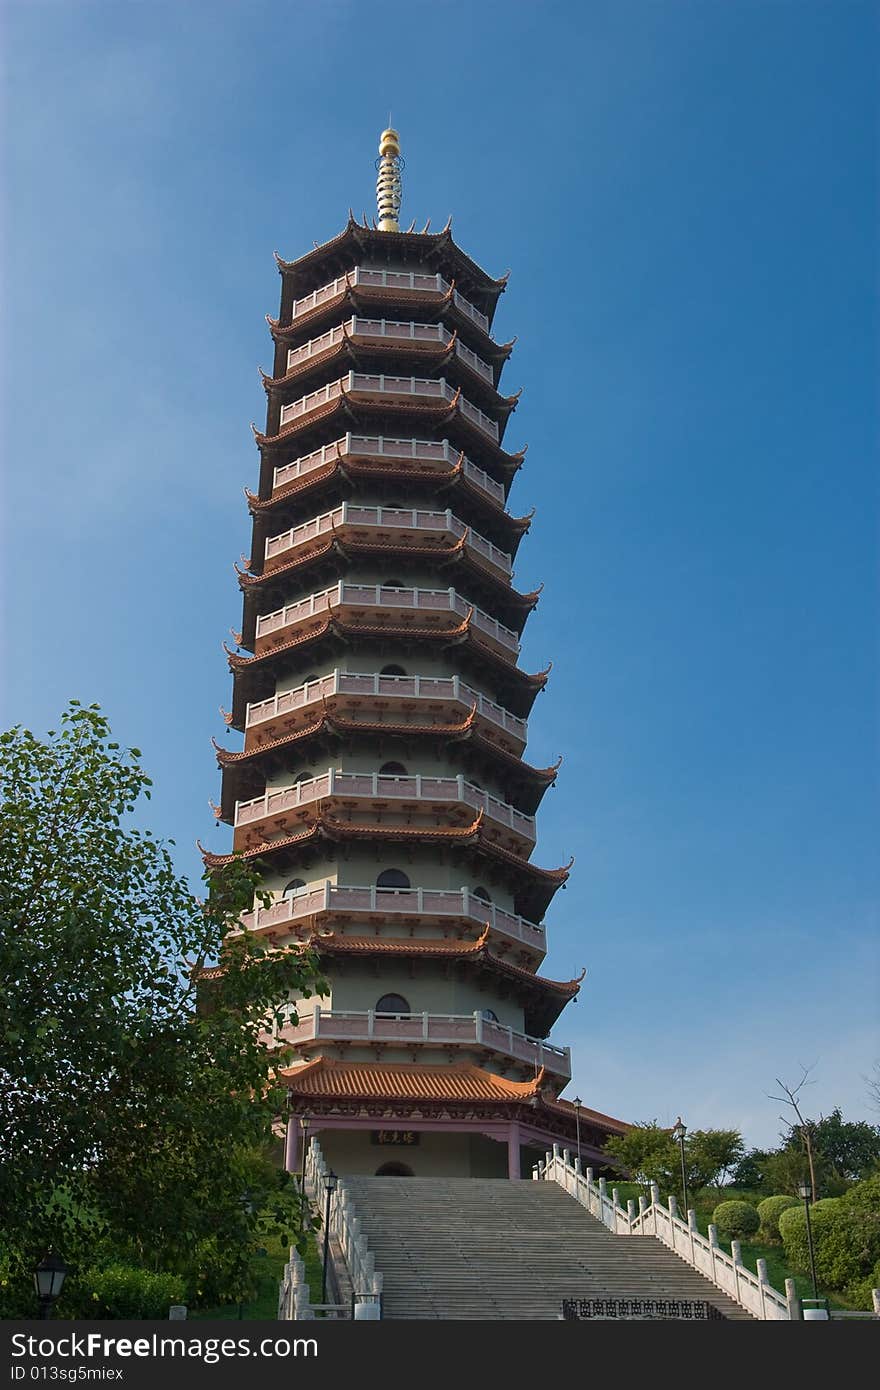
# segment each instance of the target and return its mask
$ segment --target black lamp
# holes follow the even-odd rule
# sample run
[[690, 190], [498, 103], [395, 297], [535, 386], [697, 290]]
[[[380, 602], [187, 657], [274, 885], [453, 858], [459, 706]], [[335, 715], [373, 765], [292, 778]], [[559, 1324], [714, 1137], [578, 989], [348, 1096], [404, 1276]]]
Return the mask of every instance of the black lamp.
[[688, 1210], [688, 1196], [685, 1155], [685, 1139], [687, 1132], [687, 1127], [679, 1116], [672, 1131], [672, 1137], [679, 1143], [684, 1209], [686, 1217]]
[[34, 1271], [35, 1288], [39, 1302], [39, 1319], [49, 1319], [52, 1308], [60, 1295], [67, 1273], [67, 1267], [61, 1256], [49, 1251]]
[[813, 1240], [810, 1213], [810, 1205], [813, 1194], [811, 1185], [807, 1180], [799, 1184], [798, 1193], [804, 1203], [806, 1227], [811, 1273], [811, 1277], [814, 1293], [814, 1301], [819, 1299], [818, 1291]]
[[580, 1108], [582, 1103], [580, 1096], [575, 1096], [572, 1102], [575, 1108], [576, 1118], [576, 1138], [577, 1156], [580, 1168], [581, 1152], [580, 1129]]
[[322, 1288], [321, 1302], [326, 1304], [326, 1294], [328, 1267], [329, 1241], [329, 1231], [330, 1213], [332, 1196], [337, 1186], [337, 1176], [331, 1169], [326, 1176], [325, 1183], [326, 1197], [324, 1225]]

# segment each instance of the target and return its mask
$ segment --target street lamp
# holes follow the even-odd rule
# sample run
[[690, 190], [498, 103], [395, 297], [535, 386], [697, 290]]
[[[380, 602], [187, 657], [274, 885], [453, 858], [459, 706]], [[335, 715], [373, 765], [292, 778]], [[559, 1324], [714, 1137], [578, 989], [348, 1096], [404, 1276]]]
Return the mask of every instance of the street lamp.
[[684, 1143], [687, 1132], [687, 1128], [679, 1115], [672, 1131], [672, 1138], [678, 1142], [680, 1151], [681, 1172], [683, 1191], [683, 1199], [685, 1216], [687, 1216], [688, 1208], [688, 1194]]
[[60, 1295], [67, 1272], [67, 1266], [61, 1257], [49, 1251], [34, 1271], [35, 1288], [39, 1301], [39, 1319], [50, 1319], [52, 1307]]
[[322, 1287], [321, 1303], [326, 1303], [326, 1292], [328, 1267], [329, 1227], [329, 1221], [332, 1195], [337, 1185], [337, 1177], [332, 1170], [327, 1173], [326, 1180], [326, 1197], [324, 1227]]
[[798, 1192], [804, 1203], [805, 1211], [806, 1227], [811, 1273], [811, 1277], [814, 1293], [814, 1300], [819, 1300], [816, 1272], [813, 1241], [810, 1214], [810, 1204], [812, 1197], [812, 1188], [809, 1182], [803, 1182], [799, 1187]]
[[580, 1108], [582, 1103], [580, 1097], [576, 1096], [573, 1100], [573, 1104], [575, 1108], [576, 1120], [576, 1136], [577, 1156], [580, 1168], [581, 1153], [580, 1130]]

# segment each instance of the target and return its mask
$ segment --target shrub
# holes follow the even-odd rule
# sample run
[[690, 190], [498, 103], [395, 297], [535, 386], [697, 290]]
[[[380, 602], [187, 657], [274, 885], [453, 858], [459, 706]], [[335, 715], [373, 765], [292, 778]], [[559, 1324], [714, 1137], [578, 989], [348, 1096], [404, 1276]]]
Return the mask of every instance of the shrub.
[[88, 1317], [97, 1318], [137, 1319], [166, 1319], [170, 1305], [185, 1302], [185, 1283], [179, 1276], [162, 1272], [153, 1272], [121, 1264], [114, 1264], [102, 1269], [88, 1270], [81, 1279], [82, 1287], [89, 1290]]
[[775, 1195], [767, 1198], [758, 1203], [757, 1210], [760, 1221], [761, 1233], [766, 1239], [772, 1242], [780, 1241], [779, 1218], [783, 1212], [798, 1205], [797, 1199], [791, 1196], [783, 1195]]
[[720, 1232], [730, 1238], [748, 1238], [756, 1233], [760, 1225], [760, 1218], [757, 1209], [749, 1203], [736, 1200], [730, 1200], [720, 1203], [714, 1210], [712, 1220]]

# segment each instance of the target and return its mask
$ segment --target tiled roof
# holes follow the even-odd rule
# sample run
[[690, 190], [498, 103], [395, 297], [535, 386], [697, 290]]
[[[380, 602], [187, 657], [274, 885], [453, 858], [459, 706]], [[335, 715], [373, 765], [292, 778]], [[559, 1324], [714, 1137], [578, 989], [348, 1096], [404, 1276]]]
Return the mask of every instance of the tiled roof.
[[538, 1095], [543, 1078], [542, 1072], [531, 1081], [515, 1082], [486, 1071], [471, 1063], [458, 1063], [444, 1066], [403, 1063], [372, 1063], [342, 1062], [328, 1058], [318, 1058], [300, 1069], [283, 1069], [278, 1073], [280, 1082], [297, 1096], [332, 1097], [369, 1100], [378, 1099], [472, 1101], [525, 1102]]

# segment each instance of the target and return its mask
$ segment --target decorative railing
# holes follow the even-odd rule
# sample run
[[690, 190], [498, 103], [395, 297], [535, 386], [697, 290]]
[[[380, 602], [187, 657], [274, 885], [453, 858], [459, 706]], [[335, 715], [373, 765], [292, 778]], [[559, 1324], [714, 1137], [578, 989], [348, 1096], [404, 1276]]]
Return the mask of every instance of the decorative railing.
[[[393, 397], [452, 402], [458, 392], [443, 378], [402, 377], [384, 374], [373, 374], [350, 371], [345, 376], [281, 407], [280, 424], [282, 428], [299, 418], [346, 394], [387, 397]], [[459, 394], [458, 407], [463, 416], [497, 443], [499, 439], [499, 428], [497, 422]]]
[[651, 1200], [641, 1196], [638, 1206], [631, 1200], [623, 1208], [614, 1187], [609, 1195], [605, 1178], [594, 1181], [592, 1167], [582, 1173], [579, 1160], [570, 1161], [569, 1151], [554, 1145], [552, 1153], [548, 1151], [544, 1162], [533, 1169], [533, 1177], [557, 1182], [615, 1234], [631, 1236], [654, 1236], [759, 1320], [788, 1320], [800, 1316], [793, 1280], [786, 1280], [786, 1296], [781, 1295], [768, 1282], [766, 1261], [759, 1258], [755, 1275], [743, 1265], [739, 1241], [732, 1242], [732, 1256], [719, 1248], [716, 1226], [710, 1224], [708, 1240], [698, 1232], [695, 1211], [689, 1211], [687, 1223], [679, 1217], [675, 1197], [670, 1195], [668, 1207], [662, 1205], [658, 1185], [651, 1184]]
[[339, 885], [328, 881], [313, 888], [305, 888], [243, 916], [242, 921], [248, 930], [258, 930], [290, 923], [322, 913], [338, 913], [347, 917], [379, 914], [386, 919], [422, 916], [466, 919], [489, 927], [491, 931], [542, 953], [546, 950], [546, 937], [544, 928], [488, 902], [465, 887], [457, 891], [416, 888], [393, 889]]
[[299, 1016], [297, 1023], [284, 1025], [277, 1029], [277, 1042], [295, 1046], [312, 1041], [397, 1044], [407, 1047], [415, 1045], [466, 1046], [485, 1048], [536, 1068], [544, 1067], [557, 1076], [570, 1076], [570, 1049], [557, 1047], [485, 1017], [478, 1011], [468, 1015], [452, 1015], [417, 1013], [395, 1015], [366, 1011], [323, 1010], [317, 1003], [312, 1014]]
[[469, 687], [457, 676], [450, 677], [398, 676], [375, 673], [352, 673], [335, 670], [329, 674], [290, 690], [277, 693], [270, 698], [247, 705], [245, 725], [248, 730], [265, 722], [320, 703], [325, 699], [342, 694], [357, 696], [436, 702], [440, 700], [457, 703], [469, 709], [475, 706], [478, 716], [490, 722], [524, 744], [527, 737], [527, 723], [484, 695]]
[[268, 790], [260, 797], [236, 802], [234, 824], [236, 828], [328, 798], [361, 798], [386, 801], [459, 803], [484, 812], [488, 819], [515, 832], [533, 845], [536, 839], [536, 817], [525, 814], [469, 782], [461, 775], [448, 778], [416, 775], [395, 775], [376, 773], [348, 773], [330, 768], [326, 773], [277, 789]]
[[265, 540], [265, 561], [270, 560], [314, 539], [331, 534], [336, 528], [364, 526], [393, 531], [437, 532], [459, 538], [466, 537], [466, 544], [507, 577], [512, 573], [511, 556], [455, 517], [451, 510], [440, 511], [360, 505], [346, 501], [338, 507]]
[[[356, 267], [344, 276], [339, 277], [308, 295], [295, 301], [292, 312], [292, 321], [343, 294], [348, 287], [365, 287], [369, 289], [386, 289], [446, 296], [450, 289], [449, 283], [439, 274], [426, 274]], [[488, 317], [478, 310], [456, 290], [453, 290], [453, 300], [459, 310], [485, 332], [489, 330]]]
[[[356, 1320], [375, 1320], [381, 1316], [383, 1274], [375, 1270], [375, 1258], [369, 1250], [366, 1236], [361, 1233], [350, 1192], [344, 1178], [338, 1180], [335, 1190], [330, 1194], [329, 1211], [329, 1233], [340, 1251], [347, 1267], [352, 1286], [354, 1307], [353, 1315]], [[289, 1260], [284, 1269], [279, 1291], [278, 1320], [312, 1320], [323, 1305], [312, 1305], [303, 1262], [292, 1246]], [[317, 1140], [313, 1138], [308, 1147], [304, 1169], [307, 1191], [315, 1209], [323, 1220], [328, 1207], [327, 1180], [329, 1170]], [[341, 1311], [334, 1306], [333, 1312]]]
[[340, 606], [379, 608], [388, 611], [450, 612], [464, 618], [470, 613], [473, 626], [511, 653], [519, 652], [519, 640], [516, 633], [462, 598], [454, 589], [434, 590], [353, 584], [341, 581], [336, 585], [287, 605], [283, 608], [257, 618], [255, 635], [259, 638]]
[[407, 438], [398, 439], [381, 436], [365, 436], [348, 433], [341, 438], [274, 470], [273, 488], [278, 489], [297, 479], [304, 477], [329, 463], [349, 456], [378, 458], [393, 461], [416, 461], [455, 464], [461, 459], [465, 475], [479, 488], [503, 506], [505, 498], [503, 486], [453, 448], [447, 440], [430, 441]]
[[[371, 319], [358, 316], [353, 317], [301, 345], [288, 351], [287, 372], [336, 347], [346, 339], [378, 341], [382, 343], [411, 343], [446, 346], [452, 341], [453, 335], [444, 325], [382, 319]], [[454, 352], [477, 374], [491, 386], [494, 380], [492, 367], [470, 349], [456, 341]]]

